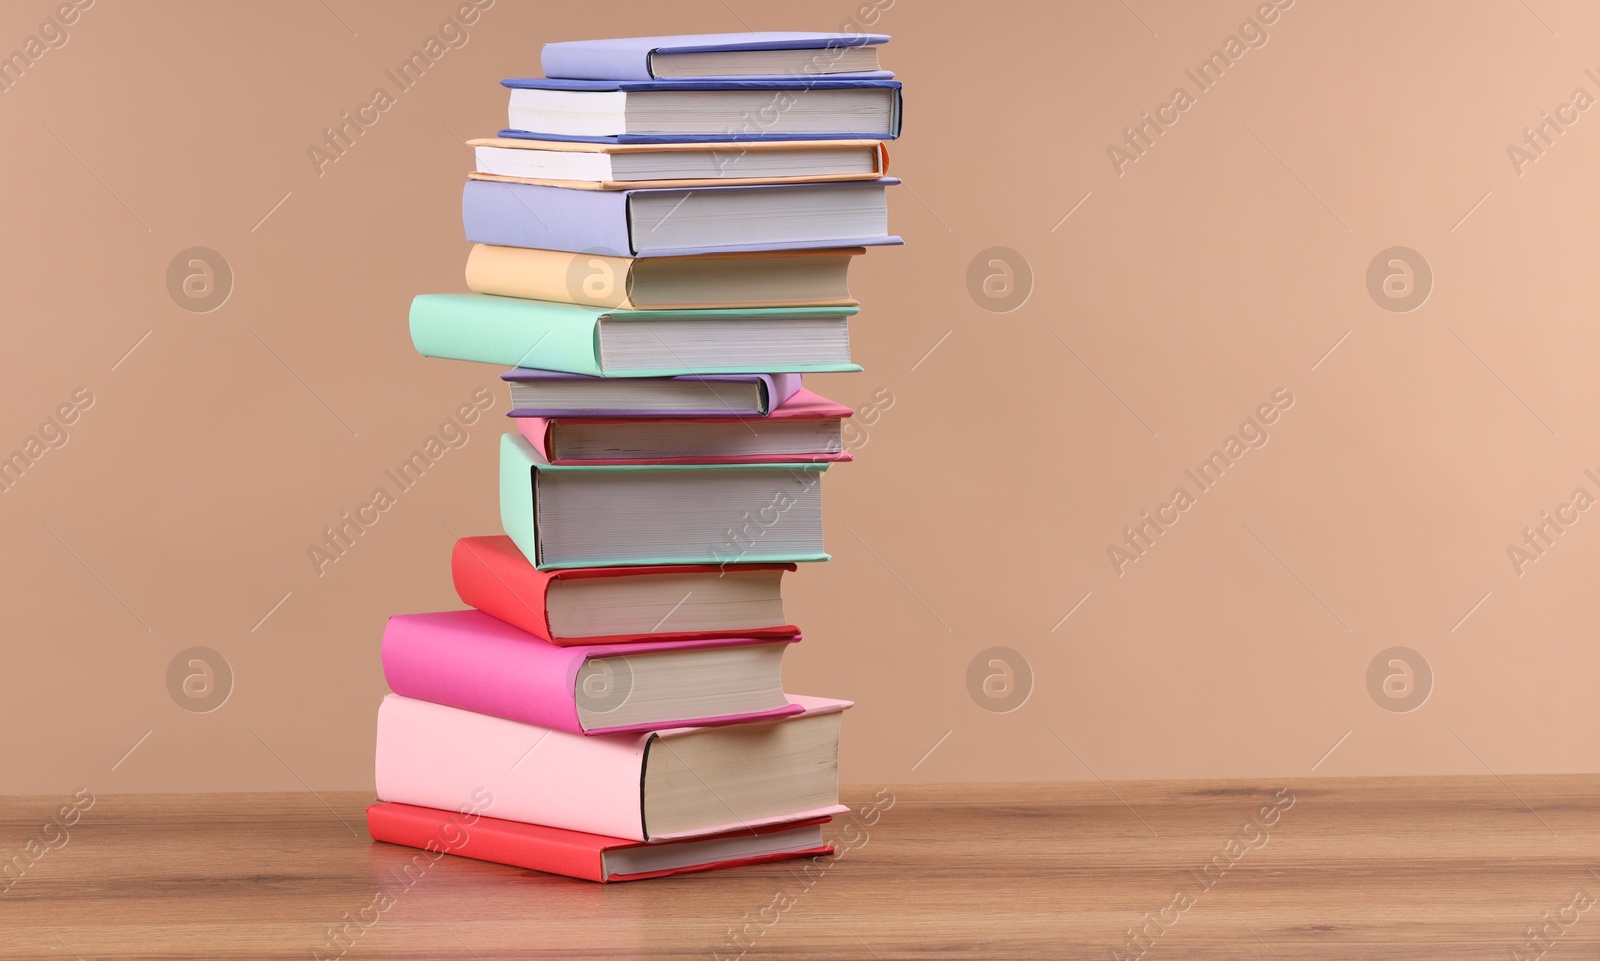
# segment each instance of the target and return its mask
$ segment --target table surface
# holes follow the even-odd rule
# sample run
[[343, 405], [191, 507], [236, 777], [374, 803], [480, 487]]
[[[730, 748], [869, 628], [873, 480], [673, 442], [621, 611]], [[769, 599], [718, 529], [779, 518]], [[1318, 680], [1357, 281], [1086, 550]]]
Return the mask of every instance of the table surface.
[[[834, 860], [765, 865], [641, 882], [601, 885], [445, 856], [406, 888], [393, 880], [413, 851], [368, 840], [361, 814], [369, 796], [344, 793], [100, 796], [67, 831], [45, 825], [68, 798], [0, 799], [0, 858], [22, 856], [26, 871], [0, 884], [0, 958], [334, 958], [497, 959], [520, 958], [1014, 958], [1353, 959], [1595, 957], [1600, 939], [1600, 813], [1600, 776], [1517, 777], [854, 787], [843, 792], [853, 809], [829, 829], [841, 852]], [[347, 927], [349, 937], [330, 942], [330, 928]], [[347, 923], [366, 907], [367, 925]]]

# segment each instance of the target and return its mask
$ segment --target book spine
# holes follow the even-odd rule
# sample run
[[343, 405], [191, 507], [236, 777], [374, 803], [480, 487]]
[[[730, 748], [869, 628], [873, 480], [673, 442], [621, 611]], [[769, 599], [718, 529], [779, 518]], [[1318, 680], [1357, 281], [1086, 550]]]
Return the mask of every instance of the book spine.
[[500, 246], [546, 249], [624, 257], [632, 256], [627, 211], [628, 191], [598, 191], [469, 179], [463, 188], [462, 213], [467, 241]]
[[460, 612], [465, 616], [453, 618], [402, 615], [390, 618], [383, 637], [381, 655], [385, 678], [394, 694], [576, 734], [583, 734], [575, 703], [573, 683], [584, 656], [518, 631], [478, 612]]
[[600, 43], [557, 43], [544, 44], [541, 54], [541, 66], [546, 77], [554, 79], [595, 80], [653, 80], [649, 68], [649, 51], [633, 47], [608, 46]]
[[452, 812], [472, 808], [496, 818], [634, 840], [645, 841], [640, 788], [647, 735], [585, 737], [390, 694], [382, 702], [378, 715], [375, 778], [377, 798]]
[[516, 831], [516, 826], [501, 820], [470, 813], [437, 810], [396, 803], [377, 803], [367, 809], [369, 834], [375, 840], [586, 880], [603, 882], [602, 869], [603, 850], [597, 843], [594, 847]]
[[469, 253], [465, 273], [467, 287], [476, 293], [607, 308], [630, 309], [634, 306], [628, 298], [628, 281], [632, 260], [589, 253], [572, 253], [477, 244]]
[[547, 582], [541, 579], [531, 582], [521, 571], [532, 572], [532, 568], [518, 557], [519, 565], [508, 565], [500, 562], [500, 555], [486, 551], [472, 538], [465, 538], [457, 542], [452, 554], [452, 578], [457, 593], [463, 603], [538, 637], [551, 639], [545, 603]]
[[596, 317], [589, 309], [473, 294], [431, 294], [414, 297], [410, 313], [410, 330], [414, 347], [424, 356], [592, 375], [600, 375], [594, 332]]
[[507, 433], [502, 436], [499, 471], [499, 497], [502, 528], [530, 563], [541, 570], [545, 569], [540, 563], [534, 495], [534, 486], [536, 482], [535, 460], [532, 447], [525, 439], [514, 433]]

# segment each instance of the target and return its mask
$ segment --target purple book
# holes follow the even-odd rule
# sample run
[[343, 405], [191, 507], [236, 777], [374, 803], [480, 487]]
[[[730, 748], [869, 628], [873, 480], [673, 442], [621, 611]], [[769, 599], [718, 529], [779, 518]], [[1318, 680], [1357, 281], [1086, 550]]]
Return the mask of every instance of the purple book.
[[[800, 58], [799, 74], [809, 76], [823, 74], [839, 76], [836, 67], [842, 49], [880, 45], [891, 39], [887, 35], [771, 31], [758, 32], [601, 39], [546, 43], [542, 49], [541, 64], [547, 78], [606, 80], [650, 80], [667, 74], [656, 69], [662, 60], [685, 54], [788, 50], [813, 51]], [[888, 77], [893, 75], [881, 70], [867, 73], [853, 72], [844, 75]]]
[[[649, 188], [625, 190], [593, 190], [469, 179], [464, 188], [462, 206], [466, 238], [470, 243], [640, 257], [700, 254], [715, 252], [830, 248], [900, 244], [902, 239], [888, 234], [886, 187], [901, 182], [893, 177], [880, 180], [807, 184], [764, 184], [685, 188]], [[845, 222], [870, 225], [868, 234], [840, 225]], [[720, 223], [714, 230], [695, 229], [696, 222]]]
[[508, 417], [765, 417], [799, 391], [803, 385], [800, 373], [716, 375], [708, 374], [655, 378], [608, 378], [516, 367], [500, 376], [511, 385], [513, 407]]

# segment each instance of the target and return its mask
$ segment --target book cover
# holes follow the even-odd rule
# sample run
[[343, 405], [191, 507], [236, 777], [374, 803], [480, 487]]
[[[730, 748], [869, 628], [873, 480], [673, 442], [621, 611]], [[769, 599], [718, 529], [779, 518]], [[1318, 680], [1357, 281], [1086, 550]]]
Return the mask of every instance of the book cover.
[[[560, 646], [476, 609], [392, 616], [383, 635], [381, 654], [385, 679], [395, 694], [580, 735], [635, 733], [661, 727], [660, 723], [599, 727], [584, 731], [579, 719], [576, 680], [583, 663], [590, 658], [800, 640], [797, 635], [787, 638], [721, 638], [697, 640], [655, 640], [619, 645]], [[674, 720], [673, 726], [707, 726], [795, 714], [801, 709], [792, 704], [769, 711]]]
[[[377, 799], [453, 811], [473, 809], [475, 799], [489, 794], [495, 817], [638, 841], [697, 836], [843, 813], [848, 808], [836, 804], [816, 809], [755, 818], [736, 818], [704, 829], [645, 837], [643, 781], [646, 752], [653, 740], [683, 735], [700, 729], [682, 727], [635, 734], [587, 737], [389, 694], [379, 707], [375, 772]], [[791, 695], [804, 710], [792, 718], [846, 710], [851, 702]], [[788, 718], [767, 723], [788, 723]]]
[[[637, 419], [624, 416], [611, 415], [594, 417], [521, 417], [516, 421], [519, 432], [536, 448], [549, 463], [557, 465], [730, 464], [841, 462], [853, 460], [853, 455], [847, 450], [784, 455], [733, 455], [727, 454], [643, 459], [618, 457], [605, 459], [554, 458], [552, 431], [559, 424], [618, 424]], [[850, 418], [854, 412], [851, 408], [834, 403], [808, 390], [802, 389], [764, 418], [738, 418], [754, 422]], [[667, 417], [652, 415], [651, 420], [691, 422], [726, 423], [729, 417]]]
[[[751, 408], [736, 401], [731, 391], [726, 398], [721, 394], [715, 394], [720, 403], [711, 407], [668, 410], [627, 409], [605, 410], [578, 408], [513, 408], [507, 416], [516, 417], [609, 416], [622, 417], [689, 417], [730, 418], [767, 416], [802, 389], [802, 375], [798, 373], [762, 374], [683, 374], [670, 379], [692, 380], [710, 383], [758, 383], [761, 399], [759, 407]], [[509, 383], [548, 380], [594, 379], [593, 375], [575, 374], [531, 368], [515, 368], [500, 375], [501, 379]]]
[[600, 142], [497, 137], [469, 140], [467, 146], [511, 149], [618, 154], [705, 152], [727, 155], [723, 160], [732, 161], [747, 153], [784, 153], [842, 147], [870, 147], [876, 159], [876, 171], [867, 173], [820, 174], [779, 177], [726, 177], [694, 179], [616, 181], [612, 180], [557, 180], [511, 176], [480, 171], [469, 172], [469, 179], [538, 184], [578, 189], [609, 190], [655, 187], [691, 187], [759, 183], [817, 183], [879, 179], [887, 175], [889, 164], [887, 145], [880, 141], [854, 139], [821, 141], [673, 142], [641, 144], [621, 144]]
[[727, 130], [702, 134], [618, 134], [606, 136], [582, 136], [513, 129], [500, 130], [498, 136], [503, 138], [624, 144], [794, 141], [866, 139], [891, 140], [898, 138], [901, 127], [903, 104], [900, 82], [892, 79], [870, 78], [799, 78], [602, 80], [537, 78], [514, 78], [503, 80], [502, 85], [511, 89], [539, 89], [605, 93], [614, 92], [628, 93], [658, 91], [723, 90], [770, 91], [776, 96], [784, 92], [878, 88], [893, 90], [893, 103], [889, 126], [886, 130], [842, 130], [810, 134], [796, 133], [768, 133], [759, 129]]
[[[880, 45], [889, 42], [889, 36], [875, 34], [770, 31], [758, 32], [600, 39], [546, 43], [541, 50], [541, 67], [548, 78], [607, 80], [654, 80], [650, 62], [651, 54], [694, 53], [757, 50], [826, 50], [833, 47]], [[830, 76], [869, 77], [893, 77], [887, 70], [868, 73], [835, 74]]]
[[[784, 553], [764, 548], [759, 541], [742, 546], [736, 536], [727, 538], [725, 543], [681, 544], [675, 553], [656, 556], [619, 558], [596, 556], [579, 561], [545, 559], [539, 550], [538, 515], [536, 497], [537, 475], [541, 472], [661, 472], [751, 471], [766, 467], [787, 482], [777, 498], [793, 503], [801, 489], [813, 487], [829, 463], [730, 465], [553, 465], [544, 460], [524, 436], [509, 433], [502, 436], [500, 467], [500, 511], [503, 530], [523, 553], [540, 570], [587, 567], [677, 565], [721, 565], [727, 563], [791, 563], [829, 560], [827, 553]], [[736, 535], [750, 525], [751, 508], [729, 503], [715, 522]], [[605, 532], [613, 542], [625, 539], [632, 518], [618, 515], [607, 519], [611, 526]]]
[[638, 880], [722, 868], [833, 854], [831, 844], [749, 857], [705, 861], [689, 866], [631, 874], [607, 874], [604, 869], [606, 852], [755, 835], [768, 835], [802, 827], [827, 824], [833, 819], [827, 816], [708, 836], [654, 844], [490, 817], [477, 813], [464, 813], [395, 802], [377, 802], [366, 809], [369, 833], [374, 840], [430, 851], [602, 883]]
[[[575, 638], [552, 637], [546, 604], [550, 584], [555, 580], [606, 577], [622, 577], [722, 572], [723, 568], [704, 565], [588, 568], [542, 571], [533, 566], [508, 536], [498, 535], [460, 538], [452, 550], [451, 566], [454, 585], [460, 600], [474, 608], [558, 646], [692, 640], [725, 636], [722, 632], [670, 632]], [[767, 639], [797, 636], [799, 629], [792, 625], [740, 630], [739, 636], [752, 639]], [[742, 570], [795, 570], [795, 564], [754, 564], [737, 566]]]
[[637, 246], [630, 224], [629, 198], [638, 193], [694, 194], [730, 191], [825, 191], [878, 189], [900, 183], [896, 177], [869, 180], [798, 184], [721, 184], [707, 187], [639, 188], [600, 191], [495, 180], [468, 179], [463, 187], [462, 212], [466, 239], [473, 243], [630, 257], [685, 256], [697, 254], [896, 245], [904, 243], [900, 237], [887, 234], [863, 237], [824, 237], [815, 240], [657, 248]]
[[[469, 290], [477, 293], [612, 309], [734, 309], [746, 307], [860, 306], [854, 298], [793, 300], [776, 300], [770, 291], [735, 304], [730, 297], [717, 304], [683, 299], [642, 308], [633, 301], [639, 258], [530, 248], [475, 244], [469, 253], [464, 277]], [[845, 248], [818, 248], [814, 250], [753, 251], [723, 254], [704, 254], [678, 258], [647, 258], [646, 264], [664, 265], [671, 261], [694, 261], [701, 265], [732, 261], [774, 260], [801, 263], [835, 255], [855, 256], [866, 251], [863, 247]]]
[[[858, 307], [808, 307], [626, 311], [470, 293], [466, 294], [425, 294], [414, 297], [408, 319], [413, 346], [423, 356], [598, 376], [642, 377], [716, 373], [770, 374], [769, 364], [753, 370], [743, 366], [690, 368], [677, 366], [608, 372], [601, 367], [599, 328], [603, 321], [718, 317], [743, 319], [854, 316]], [[860, 371], [859, 364], [798, 364], [789, 372]]]

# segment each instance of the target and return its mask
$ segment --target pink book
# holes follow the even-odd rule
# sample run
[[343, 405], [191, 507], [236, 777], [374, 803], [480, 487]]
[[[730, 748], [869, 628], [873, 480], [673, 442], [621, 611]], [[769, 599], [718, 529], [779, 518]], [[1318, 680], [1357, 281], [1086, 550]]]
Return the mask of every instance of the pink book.
[[[853, 457], [843, 443], [842, 422], [853, 415], [853, 410], [802, 388], [765, 417], [635, 417], [615, 416], [571, 417], [517, 417], [517, 429], [550, 463], [561, 465], [701, 464], [753, 464], [851, 461]], [[634, 432], [642, 421], [703, 426], [708, 435], [697, 438], [699, 442], [720, 450], [731, 444], [755, 444], [765, 452], [676, 454], [663, 452], [649, 457], [606, 456], [602, 457], [561, 456], [558, 447], [559, 432], [587, 428], [591, 434], [605, 434], [608, 427], [621, 429], [615, 442], [622, 447], [638, 437]], [[769, 435], [784, 431], [797, 422], [825, 423], [837, 449], [796, 449], [786, 453], [775, 453]]]
[[837, 752], [840, 714], [851, 705], [848, 701], [792, 696], [802, 713], [779, 719], [718, 727], [680, 727], [639, 734], [586, 737], [391, 694], [383, 700], [378, 714], [375, 775], [378, 799], [450, 811], [469, 810], [496, 818], [640, 841], [692, 837], [843, 813], [837, 797]]
[[[386, 681], [396, 694], [575, 734], [635, 733], [670, 726], [706, 726], [798, 714], [803, 709], [784, 698], [775, 673], [783, 649], [800, 638], [727, 638], [562, 647], [475, 609], [394, 616], [389, 619], [382, 641], [382, 659]], [[730, 692], [742, 679], [735, 675], [714, 688], [708, 673], [702, 691], [689, 690], [663, 704], [658, 697], [648, 720], [625, 720], [639, 715], [636, 701], [660, 692], [662, 684], [651, 685], [655, 667], [676, 652], [733, 649], [732, 672], [763, 673], [755, 679], [771, 681], [758, 691], [754, 682]], [[759, 709], [722, 712], [704, 709], [730, 703], [730, 694], [744, 703], [766, 705]]]

